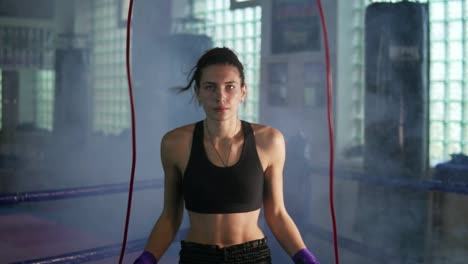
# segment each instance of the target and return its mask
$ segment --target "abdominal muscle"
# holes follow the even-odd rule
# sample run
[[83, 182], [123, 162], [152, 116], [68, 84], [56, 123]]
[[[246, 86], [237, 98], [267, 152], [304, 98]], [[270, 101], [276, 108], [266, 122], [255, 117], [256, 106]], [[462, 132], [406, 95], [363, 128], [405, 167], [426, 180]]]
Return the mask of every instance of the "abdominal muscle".
[[224, 247], [264, 238], [264, 235], [258, 224], [260, 209], [251, 212], [224, 214], [205, 214], [188, 211], [190, 222], [190, 227], [187, 235], [185, 241], [195, 242], [202, 244], [218, 245], [220, 247]]

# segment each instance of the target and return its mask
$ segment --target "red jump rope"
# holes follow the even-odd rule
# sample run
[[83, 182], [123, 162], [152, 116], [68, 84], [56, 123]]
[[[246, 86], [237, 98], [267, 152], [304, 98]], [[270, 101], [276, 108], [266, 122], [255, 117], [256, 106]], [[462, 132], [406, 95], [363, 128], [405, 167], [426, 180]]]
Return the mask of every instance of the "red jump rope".
[[[327, 99], [327, 114], [328, 120], [329, 142], [330, 151], [329, 166], [329, 201], [332, 221], [333, 233], [334, 249], [335, 263], [339, 264], [338, 244], [337, 237], [336, 218], [335, 220], [333, 183], [334, 177], [334, 143], [333, 138], [334, 136], [332, 118], [332, 75], [330, 63], [330, 55], [328, 39], [328, 35], [325, 17], [322, 6], [321, 0], [317, 0], [317, 4], [319, 11], [321, 21], [325, 50], [326, 77]], [[126, 217], [123, 241], [119, 260], [119, 264], [122, 264], [126, 246], [131, 209], [135, 171], [136, 158], [135, 113], [133, 93], [131, 77], [130, 60], [130, 47], [131, 19], [133, 7], [133, 0], [130, 0], [128, 9], [126, 35], [126, 67], [129, 92], [131, 114], [132, 146], [132, 164]]]

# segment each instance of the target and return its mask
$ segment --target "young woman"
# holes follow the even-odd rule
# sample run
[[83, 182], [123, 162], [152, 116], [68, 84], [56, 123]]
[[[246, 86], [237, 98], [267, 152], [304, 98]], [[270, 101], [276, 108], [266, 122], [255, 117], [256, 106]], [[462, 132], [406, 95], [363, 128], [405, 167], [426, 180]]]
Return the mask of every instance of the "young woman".
[[164, 135], [161, 142], [161, 156], [164, 172], [164, 208], [151, 233], [144, 252], [140, 256], [134, 264], [157, 263], [173, 241], [182, 221], [184, 206], [187, 210], [190, 222], [188, 234], [181, 242], [180, 264], [204, 263], [271, 263], [270, 251], [264, 234], [258, 225], [260, 211], [263, 204], [265, 218], [273, 234], [285, 251], [291, 256], [294, 263], [319, 263], [305, 245], [298, 229], [286, 210], [283, 199], [283, 168], [285, 160], [285, 144], [283, 136], [278, 130], [268, 126], [250, 123], [239, 119], [238, 110], [247, 93], [247, 86], [244, 79], [244, 67], [234, 52], [227, 48], [213, 48], [205, 53], [198, 61], [190, 81], [183, 91], [194, 88], [197, 100], [204, 110], [206, 118], [198, 122], [177, 128]]

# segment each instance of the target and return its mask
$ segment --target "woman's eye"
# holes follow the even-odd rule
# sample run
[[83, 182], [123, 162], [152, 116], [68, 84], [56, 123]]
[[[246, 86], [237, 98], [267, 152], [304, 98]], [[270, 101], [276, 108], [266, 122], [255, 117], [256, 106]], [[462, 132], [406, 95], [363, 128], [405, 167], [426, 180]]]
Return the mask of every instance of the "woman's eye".
[[228, 85], [227, 88], [229, 90], [231, 90], [235, 88], [236, 87], [232, 85]]

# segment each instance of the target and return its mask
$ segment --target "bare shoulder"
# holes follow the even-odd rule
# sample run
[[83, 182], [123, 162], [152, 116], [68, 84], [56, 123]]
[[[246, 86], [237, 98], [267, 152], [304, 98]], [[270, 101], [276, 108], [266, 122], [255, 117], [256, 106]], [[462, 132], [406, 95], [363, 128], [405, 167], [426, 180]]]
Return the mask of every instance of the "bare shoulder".
[[169, 131], [162, 137], [161, 142], [161, 157], [167, 159], [171, 160], [175, 163], [180, 167], [185, 161], [188, 157], [190, 150], [192, 141], [192, 137], [195, 125], [196, 124], [190, 124], [176, 128]]
[[282, 133], [277, 129], [267, 125], [251, 123], [252, 128], [254, 132], [255, 138], [256, 143], [259, 148], [266, 151], [271, 150], [277, 150], [278, 147], [283, 148], [285, 143], [284, 142], [284, 137]]
[[161, 144], [164, 146], [170, 147], [174, 147], [180, 144], [184, 144], [184, 142], [188, 140], [191, 141], [195, 124], [190, 124], [175, 128], [169, 131], [162, 137]]

